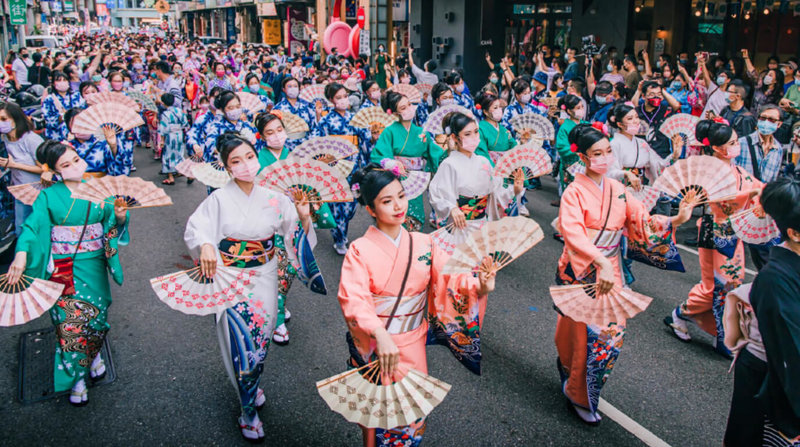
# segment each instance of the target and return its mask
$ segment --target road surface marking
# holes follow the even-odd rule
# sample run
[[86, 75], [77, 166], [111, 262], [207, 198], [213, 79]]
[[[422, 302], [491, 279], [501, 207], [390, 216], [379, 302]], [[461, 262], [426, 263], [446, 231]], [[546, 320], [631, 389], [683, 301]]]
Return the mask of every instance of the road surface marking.
[[670, 445], [629, 417], [600, 397], [599, 401], [598, 410], [603, 413], [626, 430], [635, 436], [648, 446], [653, 447], [670, 447]]
[[[677, 247], [694, 254], [699, 256], [699, 255], [698, 251], [688, 247], [682, 244], [676, 244]], [[746, 273], [754, 276], [758, 273], [750, 269], [745, 268]]]

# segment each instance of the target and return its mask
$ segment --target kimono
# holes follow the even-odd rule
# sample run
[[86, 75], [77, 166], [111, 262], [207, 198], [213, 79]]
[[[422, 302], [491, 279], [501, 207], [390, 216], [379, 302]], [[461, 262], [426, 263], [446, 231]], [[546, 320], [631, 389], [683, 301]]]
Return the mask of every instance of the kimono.
[[[370, 157], [371, 134], [369, 129], [356, 128], [349, 124], [354, 114], [348, 111], [343, 114], [333, 111], [326, 115], [312, 131], [312, 136], [316, 137], [327, 136], [339, 136], [352, 143], [359, 148], [359, 152], [347, 158], [355, 163], [353, 173], [364, 166]], [[336, 244], [346, 244], [349, 221], [354, 217], [357, 207], [357, 203], [355, 200], [351, 202], [337, 203], [330, 204], [337, 227], [331, 230], [332, 236]], [[351, 177], [348, 176], [348, 183]]]
[[[258, 98], [265, 108], [262, 110], [270, 110], [274, 107], [274, 103], [265, 95], [258, 93], [260, 94], [255, 94]], [[244, 109], [247, 116], [251, 122], [259, 112], [255, 112], [248, 109]], [[249, 90], [245, 90], [242, 92], [253, 94]]]
[[476, 155], [480, 155], [490, 160], [493, 167], [497, 162], [505, 152], [515, 147], [517, 143], [506, 128], [499, 124], [495, 128], [495, 125], [486, 120], [479, 121], [479, 128], [480, 142], [478, 147], [475, 152]]
[[417, 108], [415, 114], [414, 123], [419, 126], [422, 127], [425, 123], [427, 121], [428, 117], [433, 110], [427, 102], [423, 101], [417, 105]]
[[[701, 272], [701, 281], [691, 289], [687, 300], [680, 305], [678, 316], [692, 320], [705, 331], [716, 338], [718, 350], [724, 347], [723, 311], [727, 293], [741, 285], [745, 275], [745, 254], [743, 242], [736, 237], [730, 222], [729, 217], [756, 204], [749, 194], [751, 190], [763, 188], [763, 184], [740, 167], [732, 165], [731, 170], [737, 181], [738, 194], [735, 199], [722, 202], [713, 202], [708, 205], [713, 217], [713, 239], [714, 249], [698, 247]], [[697, 224], [700, 227], [701, 218]]]
[[[385, 128], [375, 144], [370, 157], [371, 162], [380, 163], [386, 168], [392, 169], [384, 160], [390, 160], [402, 164], [407, 171], [423, 171], [435, 173], [439, 163], [446, 153], [435, 142], [432, 136], [428, 135], [422, 128], [411, 123], [408, 132], [400, 122], [395, 122]], [[423, 196], [421, 195], [410, 201], [405, 227], [411, 231], [420, 231], [425, 221], [425, 216]]]
[[[284, 96], [274, 107], [273, 109], [288, 112], [298, 116], [305, 121], [309, 128], [309, 132], [313, 132], [317, 126], [316, 117], [316, 111], [313, 104], [298, 98], [293, 106], [285, 96]], [[289, 150], [290, 153], [306, 139], [304, 138], [290, 139], [285, 143]]]
[[358, 109], [360, 112], [360, 110], [369, 108], [374, 107], [381, 107], [380, 101], [374, 102], [373, 103], [371, 99], [367, 98], [363, 102]]
[[[559, 128], [556, 137], [555, 144], [556, 150], [560, 160], [559, 167], [559, 193], [563, 194], [569, 184], [574, 181], [574, 177], [567, 169], [581, 161], [577, 154], [572, 152], [570, 148], [570, 144], [568, 140], [568, 134], [579, 124], [571, 119], [566, 119]], [[580, 124], [588, 124], [588, 122], [581, 119]]]
[[632, 172], [638, 176], [643, 182], [643, 184], [654, 182], [660, 174], [663, 169], [671, 165], [671, 158], [663, 158], [656, 153], [645, 140], [639, 137], [635, 136], [630, 140], [619, 132], [611, 141], [611, 147], [614, 154], [614, 162], [610, 167], [606, 176], [627, 184], [625, 177], [625, 172]]
[[230, 121], [224, 116], [219, 116], [210, 123], [205, 137], [203, 157], [205, 161], [210, 162], [216, 160], [216, 146], [217, 140], [224, 132], [235, 132], [248, 141], [255, 142], [255, 136], [257, 131], [253, 125], [246, 121], [241, 119], [234, 123]]
[[176, 173], [176, 166], [183, 161], [186, 147], [184, 140], [184, 134], [185, 130], [188, 126], [188, 122], [185, 114], [178, 103], [166, 109], [162, 114], [159, 122], [158, 131], [161, 135], [164, 142], [164, 147], [161, 158], [162, 166], [161, 172], [164, 174]]
[[[351, 243], [343, 262], [338, 297], [348, 329], [347, 340], [351, 352], [350, 365], [356, 367], [374, 360], [375, 341], [371, 336], [378, 327], [385, 327], [398, 296], [409, 259], [409, 250], [413, 247], [408, 277], [399, 306], [387, 329], [399, 350], [398, 371], [392, 378], [385, 374], [380, 377], [380, 383], [387, 384], [401, 380], [410, 368], [427, 374], [426, 343], [430, 327], [433, 336], [437, 341], [449, 346], [454, 355], [470, 370], [479, 374], [480, 350], [480, 327], [486, 307], [487, 297], [478, 295], [478, 280], [470, 275], [443, 275], [441, 272], [449, 256], [433, 243], [429, 235], [402, 230], [395, 241], [374, 226], [370, 226], [365, 235]], [[408, 425], [387, 430], [375, 429], [376, 446], [419, 446], [425, 430], [425, 418]]]
[[[57, 337], [53, 375], [55, 392], [70, 390], [76, 383], [85, 378], [92, 362], [99, 352], [110, 326], [107, 320], [107, 312], [112, 300], [108, 275], [120, 286], [123, 281], [123, 273], [118, 257], [118, 245], [128, 245], [127, 216], [125, 224], [118, 225], [113, 206], [101, 206], [85, 200], [71, 198], [71, 192], [63, 183], [59, 182], [41, 191], [33, 205], [33, 211], [24, 224], [17, 243], [16, 252], [27, 252], [27, 263], [25, 275], [49, 280], [53, 272], [53, 261], [74, 257], [73, 266], [74, 295], [62, 295], [49, 312]], [[82, 243], [77, 247], [84, 224], [86, 228]]]
[[311, 251], [317, 240], [313, 231], [307, 234], [299, 224], [294, 204], [281, 193], [255, 185], [248, 197], [233, 181], [208, 196], [189, 218], [184, 236], [185, 243], [196, 260], [204, 243], [218, 247], [218, 264], [240, 268], [256, 270], [257, 275], [253, 277], [256, 284], [248, 299], [216, 314], [217, 333], [227, 374], [239, 393], [243, 415], [252, 420], [256, 414], [255, 402], [261, 375], [276, 322], [279, 289], [278, 278], [279, 261], [275, 249], [275, 236], [282, 236], [287, 245], [288, 255], [304, 282], [311, 281], [311, 289], [324, 294], [324, 286]]
[[86, 104], [81, 96], [79, 92], [71, 92], [65, 95], [54, 93], [46, 96], [42, 103], [42, 111], [46, 126], [44, 131], [45, 135], [45, 139], [50, 139], [58, 141], [62, 141], [66, 140], [69, 133], [66, 123], [63, 122], [63, 116], [70, 108], [85, 108]]
[[82, 141], [76, 138], [69, 141], [79, 155], [87, 164], [87, 173], [98, 173], [107, 174], [109, 161], [113, 163], [116, 156], [119, 155], [119, 151], [115, 156], [111, 151], [107, 141], [98, 139], [92, 134], [89, 139]]
[[233, 91], [233, 86], [227, 76], [226, 76], [221, 79], [215, 76], [208, 81], [206, 89], [208, 95], [214, 87], [219, 87], [225, 90]]
[[[626, 193], [624, 186], [616, 180], [605, 178], [600, 186], [584, 174], [579, 174], [562, 195], [559, 213], [559, 226], [566, 246], [558, 262], [556, 281], [557, 285], [595, 283], [596, 277], [592, 261], [602, 255], [610, 260], [615, 272], [615, 281], [618, 285], [623, 286], [620, 267], [620, 241], [624, 231], [632, 243], [640, 243], [646, 251], [667, 255], [678, 252], [672, 240], [672, 224], [667, 216], [650, 216], [640, 201]], [[625, 320], [602, 327], [578, 322], [564, 315], [556, 308], [559, 313], [555, 336], [555, 342], [558, 353], [558, 363], [563, 392], [570, 402], [593, 412], [597, 411], [601, 389], [611, 372], [621, 349], [625, 332]]]
[[108, 175], [116, 176], [123, 175], [129, 175], [133, 166], [134, 146], [134, 141], [136, 138], [135, 128], [126, 132], [117, 135], [117, 152], [113, 159], [107, 163], [107, 171]]
[[[535, 113], [547, 117], [546, 113], [541, 111], [535, 104], [533, 99], [528, 104], [524, 106], [515, 100], [505, 109], [501, 123], [511, 134], [513, 138], [517, 139], [516, 132], [511, 124], [511, 120], [518, 115], [528, 113]], [[549, 140], [544, 140], [542, 148], [550, 154], [551, 158], [555, 158]], [[532, 179], [528, 182], [535, 187], [537, 187], [541, 184], [539, 179]]]
[[460, 94], [454, 89], [451, 89], [452, 91], [455, 103], [456, 104], [465, 108], [471, 111], [475, 117], [481, 117], [482, 115], [480, 110], [476, 109], [474, 100], [472, 96], [466, 91]]
[[[204, 148], [206, 143], [206, 136], [210, 129], [212, 123], [216, 120], [217, 116], [214, 112], [208, 111], [196, 117], [195, 121], [191, 127], [186, 133], [186, 144], [192, 156], [194, 153], [194, 146], [199, 146]], [[213, 159], [203, 159], [206, 161], [213, 161]], [[203, 151], [203, 155], [205, 158], [205, 151]]]

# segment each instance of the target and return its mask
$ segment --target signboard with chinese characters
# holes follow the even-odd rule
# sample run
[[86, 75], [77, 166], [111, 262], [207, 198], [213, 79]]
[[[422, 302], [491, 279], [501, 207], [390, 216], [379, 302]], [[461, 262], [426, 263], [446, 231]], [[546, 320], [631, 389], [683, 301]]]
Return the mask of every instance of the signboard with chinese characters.
[[9, 0], [9, 7], [10, 25], [26, 25], [27, 21], [26, 8], [26, 0]]
[[263, 19], [262, 23], [263, 37], [263, 43], [270, 45], [281, 45], [281, 36], [282, 32], [281, 21], [278, 19]]

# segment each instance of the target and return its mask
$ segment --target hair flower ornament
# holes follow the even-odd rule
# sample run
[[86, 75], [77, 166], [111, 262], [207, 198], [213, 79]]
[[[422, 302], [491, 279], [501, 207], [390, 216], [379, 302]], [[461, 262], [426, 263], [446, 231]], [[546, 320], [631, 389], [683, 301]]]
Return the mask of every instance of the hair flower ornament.
[[444, 132], [446, 135], [450, 135], [452, 132], [450, 126], [446, 126], [444, 130]]
[[351, 186], [350, 188], [353, 194], [354, 198], [358, 199], [361, 195], [360, 189], [360, 185], [357, 183], [356, 183], [352, 185]]
[[604, 134], [606, 136], [608, 136], [609, 130], [606, 124], [598, 121], [597, 121], [593, 123], [592, 122], [592, 127]]
[[710, 142], [708, 138], [706, 137], [702, 139], [701, 143], [705, 146], [710, 146]]
[[572, 153], [577, 153], [578, 151], [578, 145], [574, 143], [572, 143], [569, 148]]
[[282, 120], [283, 118], [283, 114], [281, 110], [276, 109], [272, 109], [269, 113], [277, 117]]

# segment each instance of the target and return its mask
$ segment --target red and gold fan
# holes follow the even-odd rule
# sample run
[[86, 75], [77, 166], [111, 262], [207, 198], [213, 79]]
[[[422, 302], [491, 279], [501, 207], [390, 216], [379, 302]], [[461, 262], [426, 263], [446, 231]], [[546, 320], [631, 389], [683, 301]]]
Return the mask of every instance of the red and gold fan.
[[261, 100], [258, 96], [251, 93], [242, 91], [237, 93], [236, 94], [240, 101], [242, 108], [246, 110], [252, 114], [255, 114], [263, 110], [265, 110], [266, 106]]
[[639, 200], [644, 205], [646, 210], [651, 210], [656, 204], [661, 194], [658, 190], [650, 186], [642, 185], [640, 190], [636, 191], [633, 187], [629, 186], [626, 187], [626, 194], [629, 194]]
[[684, 139], [686, 145], [691, 146], [699, 145], [695, 136], [695, 128], [699, 120], [699, 118], [690, 114], [684, 113], [680, 113], [669, 116], [659, 127], [659, 131], [670, 138], [677, 134], [681, 135]]
[[729, 218], [734, 231], [737, 237], [746, 243], [759, 245], [774, 242], [781, 239], [781, 233], [774, 220], [764, 212], [762, 206], [755, 206], [734, 215]]
[[504, 178], [511, 179], [517, 169], [522, 169], [525, 175], [526, 180], [539, 177], [551, 173], [553, 169], [552, 161], [546, 151], [541, 148], [541, 144], [530, 142], [505, 152], [499, 160], [494, 170], [494, 176]]
[[422, 92], [415, 87], [409, 84], [395, 84], [387, 90], [397, 92], [407, 97], [410, 102], [414, 104], [418, 104], [422, 99]]
[[91, 106], [101, 103], [114, 103], [131, 109], [137, 111], [141, 109], [141, 106], [132, 98], [122, 93], [116, 92], [110, 92], [106, 91], [92, 94], [86, 96], [86, 103]]
[[63, 284], [26, 276], [22, 276], [16, 284], [12, 285], [8, 284], [7, 275], [3, 274], [0, 278], [0, 326], [5, 327], [24, 324], [40, 316], [49, 310], [59, 298], [64, 288]]
[[[448, 260], [442, 271], [443, 274], [476, 273], [480, 270], [490, 273], [498, 271], [509, 264], [538, 243], [544, 238], [544, 233], [538, 224], [530, 218], [516, 216], [518, 217], [506, 217], [496, 221], [488, 222], [479, 229], [471, 233], [464, 242], [459, 245]], [[491, 263], [487, 265], [483, 261], [487, 256], [491, 259]]]
[[12, 185], [7, 188], [14, 198], [26, 205], [32, 205], [38, 197], [39, 193], [49, 186], [39, 182], [32, 182], [34, 183], [29, 183], [17, 185]]
[[729, 164], [714, 157], [702, 155], [704, 156], [694, 156], [676, 161], [672, 166], [667, 167], [653, 184], [653, 188], [672, 197], [683, 197], [693, 191], [701, 203], [713, 202], [732, 199], [737, 193], [738, 189], [735, 175]]
[[439, 404], [443, 401], [451, 388], [449, 384], [413, 369], [409, 369], [403, 378], [389, 385], [376, 384], [381, 372], [378, 362], [374, 361], [359, 368], [347, 371], [316, 383], [318, 392], [332, 410], [342, 415], [348, 421], [369, 428], [391, 429], [396, 427], [409, 425], [426, 416]]
[[351, 125], [358, 128], [367, 128], [374, 132], [380, 133], [388, 126], [397, 121], [397, 117], [394, 115], [390, 115], [382, 110], [382, 108], [377, 106], [359, 110], [353, 117], [350, 122]]
[[326, 97], [324, 93], [325, 85], [321, 84], [315, 84], [306, 87], [302, 89], [299, 95], [299, 98], [305, 101], [312, 103], [316, 101], [322, 101], [324, 104], [328, 102]]
[[430, 96], [433, 86], [432, 84], [422, 83], [418, 83], [413, 85], [423, 96], [426, 94]]
[[90, 107], [77, 115], [74, 120], [72, 126], [72, 132], [80, 134], [94, 134], [98, 139], [105, 140], [104, 128], [112, 128], [116, 134], [124, 132], [145, 124], [141, 117], [135, 110], [119, 104], [111, 103], [100, 103]]
[[258, 273], [253, 269], [241, 269], [217, 264], [215, 275], [211, 278], [206, 278], [198, 267], [151, 279], [151, 286], [158, 297], [171, 308], [190, 315], [206, 315], [215, 314], [233, 306], [246, 299], [253, 290], [255, 285], [253, 278]]
[[526, 141], [531, 138], [535, 137], [546, 140], [553, 140], [555, 137], [555, 130], [551, 121], [545, 116], [535, 113], [524, 113], [511, 118], [510, 123], [517, 134], [520, 141]]
[[209, 187], [218, 189], [223, 187], [231, 181], [230, 175], [221, 162], [214, 160], [216, 161], [199, 163], [192, 167], [192, 173], [194, 178]]
[[291, 155], [296, 157], [312, 159], [336, 168], [346, 178], [353, 170], [355, 163], [347, 158], [357, 153], [358, 149], [355, 145], [341, 138], [327, 136], [325, 137], [315, 137], [308, 140], [299, 145], [292, 151]]
[[430, 133], [435, 136], [445, 133], [445, 130], [442, 123], [444, 117], [453, 112], [460, 112], [474, 119], [472, 112], [462, 106], [454, 104], [448, 104], [450, 105], [441, 106], [434, 110], [428, 117], [423, 126], [423, 130]]
[[72, 194], [73, 198], [86, 200], [100, 204], [108, 204], [127, 209], [137, 209], [167, 206], [174, 204], [164, 190], [156, 186], [153, 182], [149, 182], [137, 177], [117, 176], [106, 176], [101, 178], [93, 178], [80, 184]]
[[604, 295], [597, 295], [597, 283], [559, 286], [550, 286], [550, 293], [555, 305], [562, 314], [578, 322], [604, 327], [612, 323], [623, 324], [630, 318], [645, 310], [653, 299], [628, 289], [615, 285], [610, 292]]
[[296, 139], [303, 138], [309, 130], [308, 124], [299, 116], [288, 112], [282, 111], [281, 114], [281, 120], [285, 130], [289, 139]]
[[263, 169], [256, 178], [260, 186], [279, 190], [294, 200], [300, 193], [306, 197], [309, 203], [334, 202], [352, 202], [354, 199], [346, 177], [336, 169], [324, 163], [310, 159], [301, 159], [293, 158], [278, 161]]

